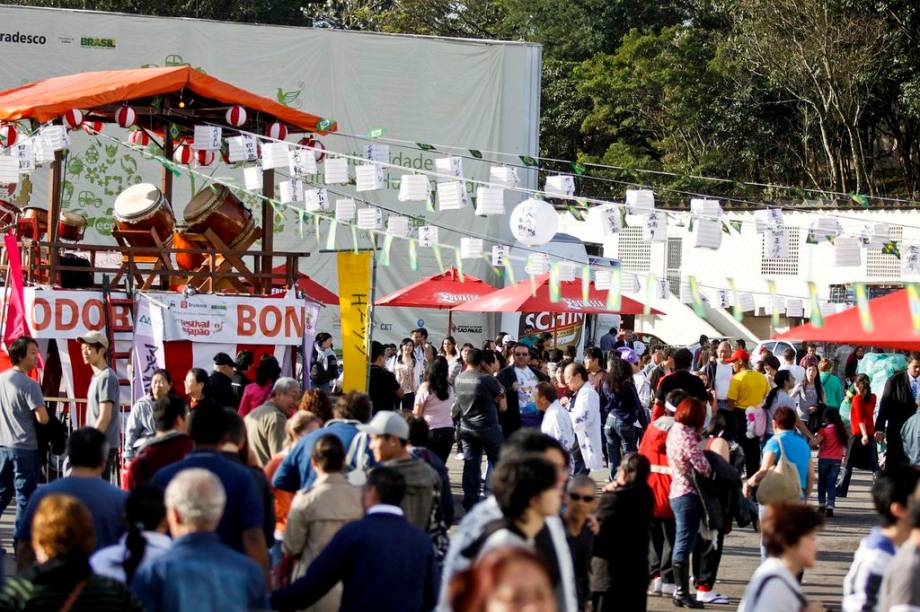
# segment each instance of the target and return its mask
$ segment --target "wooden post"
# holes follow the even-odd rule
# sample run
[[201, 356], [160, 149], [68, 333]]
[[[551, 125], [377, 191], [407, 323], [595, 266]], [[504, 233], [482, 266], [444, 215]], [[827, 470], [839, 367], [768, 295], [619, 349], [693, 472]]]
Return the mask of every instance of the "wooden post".
[[[61, 214], [62, 186], [63, 178], [63, 163], [64, 155], [63, 151], [55, 151], [54, 158], [51, 168], [51, 178], [49, 188], [49, 195], [47, 241], [53, 245], [56, 241], [59, 221]], [[53, 246], [49, 246], [49, 266], [47, 283], [54, 285], [56, 281], [56, 272], [58, 256], [58, 250]], [[39, 260], [41, 257], [41, 251], [39, 247]]]
[[256, 266], [263, 274], [261, 286], [264, 294], [268, 294], [271, 290], [272, 257], [269, 253], [273, 250], [273, 216], [274, 210], [270, 202], [274, 197], [274, 170], [263, 171], [263, 196], [261, 212], [263, 229], [262, 244], [262, 258], [261, 267]]
[[[167, 201], [172, 205], [172, 199], [173, 173], [171, 169], [163, 166], [161, 172], [161, 184], [160, 189]], [[162, 149], [163, 157], [168, 160], [171, 160], [173, 155], [173, 143], [172, 138], [169, 132], [169, 127], [167, 123], [164, 132], [165, 132]]]

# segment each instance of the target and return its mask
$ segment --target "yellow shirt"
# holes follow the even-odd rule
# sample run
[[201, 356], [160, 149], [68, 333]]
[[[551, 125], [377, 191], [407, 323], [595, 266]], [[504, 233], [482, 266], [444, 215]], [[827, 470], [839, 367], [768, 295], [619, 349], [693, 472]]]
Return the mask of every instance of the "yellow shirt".
[[727, 399], [735, 401], [735, 408], [740, 409], [759, 406], [764, 400], [771, 388], [769, 381], [763, 374], [753, 370], [745, 369], [733, 376], [730, 382]]

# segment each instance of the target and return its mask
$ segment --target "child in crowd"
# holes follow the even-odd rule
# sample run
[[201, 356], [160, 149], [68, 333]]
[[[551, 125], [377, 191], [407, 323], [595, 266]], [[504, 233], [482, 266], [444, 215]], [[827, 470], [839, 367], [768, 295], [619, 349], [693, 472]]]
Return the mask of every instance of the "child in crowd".
[[819, 447], [818, 460], [818, 489], [819, 511], [827, 517], [833, 517], [834, 513], [836, 494], [836, 484], [844, 454], [849, 440], [849, 436], [838, 409], [827, 409], [823, 417], [821, 427], [816, 436]]

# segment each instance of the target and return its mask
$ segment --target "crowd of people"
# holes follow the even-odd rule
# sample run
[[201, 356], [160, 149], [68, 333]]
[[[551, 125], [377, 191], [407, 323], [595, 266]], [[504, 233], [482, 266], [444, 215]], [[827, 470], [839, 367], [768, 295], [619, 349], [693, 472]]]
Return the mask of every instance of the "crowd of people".
[[[340, 366], [329, 334], [318, 334], [307, 367], [308, 389], [286, 375], [273, 356], [215, 354], [212, 371], [190, 369], [178, 394], [166, 369], [153, 373], [147, 394], [120, 420], [117, 377], [106, 362], [107, 338], [98, 332], [79, 338], [84, 361], [93, 368], [84, 427], [71, 430], [66, 443], [66, 476], [42, 485], [38, 440], [56, 421], [31, 373], [38, 361], [38, 343], [23, 336], [8, 348], [13, 367], [0, 374], [0, 511], [16, 498], [14, 545], [18, 571], [0, 590], [0, 609], [113, 610], [561, 610], [646, 610], [648, 597], [668, 596], [676, 607], [699, 608], [731, 602], [716, 589], [726, 536], [734, 529], [759, 528], [762, 562], [745, 590], [740, 609], [750, 612], [824, 609], [801, 589], [803, 574], [816, 564], [816, 533], [834, 517], [837, 497], [846, 496], [854, 468], [872, 472], [872, 500], [881, 524], [863, 539], [841, 589], [844, 610], [920, 609], [920, 475], [920, 355], [910, 355], [906, 371], [894, 373], [878, 399], [858, 365], [865, 351], [860, 347], [840, 370], [814, 346], [751, 358], [742, 342], [701, 340], [691, 347], [645, 346], [627, 330], [612, 330], [595, 346], [558, 348], [545, 336], [500, 336], [478, 347], [447, 337], [436, 347], [419, 328], [397, 345], [371, 344], [368, 392], [336, 393]], [[459, 508], [455, 506], [447, 464], [462, 461]], [[843, 402], [850, 405], [849, 424], [840, 415]]]

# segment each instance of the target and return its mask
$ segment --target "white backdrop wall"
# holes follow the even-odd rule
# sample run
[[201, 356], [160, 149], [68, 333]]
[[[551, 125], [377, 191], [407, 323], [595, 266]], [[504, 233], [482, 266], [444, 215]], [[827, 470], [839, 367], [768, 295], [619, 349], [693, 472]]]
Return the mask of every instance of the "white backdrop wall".
[[[541, 48], [530, 44], [475, 41], [238, 24], [186, 19], [157, 18], [92, 12], [0, 6], [0, 33], [20, 36], [0, 36], [0, 90], [45, 78], [86, 71], [188, 64], [219, 78], [313, 114], [335, 119], [341, 133], [362, 135], [376, 128], [386, 128], [386, 136], [422, 143], [463, 145], [475, 149], [537, 155]], [[90, 220], [87, 242], [111, 242], [113, 200], [123, 188], [143, 180], [158, 182], [159, 165], [139, 160], [126, 150], [77, 132], [68, 159], [63, 208], [83, 212]], [[400, 170], [389, 170], [387, 189], [371, 193], [368, 199], [381, 201], [386, 207], [480, 236], [511, 240], [506, 217], [475, 217], [471, 209], [441, 213], [427, 212], [423, 203], [401, 204], [396, 197]], [[334, 291], [337, 285], [334, 254], [320, 254], [313, 227], [304, 227], [303, 238], [293, 213], [275, 219], [275, 249], [310, 252], [300, 269]], [[421, 323], [440, 337], [446, 328], [446, 312], [378, 309], [375, 337], [393, 342]], [[395, 241], [390, 268], [378, 267], [378, 297], [439, 270], [429, 249], [419, 248], [419, 271], [410, 271], [405, 242]], [[448, 151], [426, 152], [392, 146], [389, 154], [392, 164], [434, 170], [433, 160]], [[457, 340], [480, 344], [481, 337], [494, 334], [493, 317], [460, 314], [453, 321], [468, 331]], [[329, 150], [361, 154], [365, 141], [332, 135], [320, 138]], [[184, 176], [176, 179], [173, 203], [178, 219], [192, 192], [192, 182]], [[34, 173], [31, 205], [47, 205], [46, 171]], [[339, 334], [337, 308], [325, 308], [317, 328]], [[465, 159], [463, 163], [467, 178], [487, 179], [489, 164]], [[465, 270], [493, 283], [498, 282], [484, 262], [466, 261]], [[218, 164], [214, 176], [242, 183], [242, 172]], [[457, 245], [461, 234], [441, 229], [440, 242]], [[351, 233], [339, 230], [337, 248], [351, 248]], [[526, 186], [535, 187], [535, 172], [521, 172]], [[507, 195], [508, 212], [520, 198]], [[103, 132], [125, 137], [110, 125]], [[249, 202], [258, 218], [259, 201]], [[452, 252], [445, 255], [445, 265], [452, 263]], [[32, 43], [16, 42], [29, 36]]]

